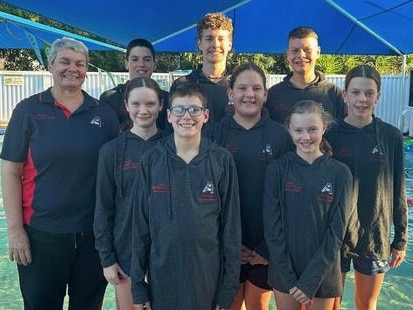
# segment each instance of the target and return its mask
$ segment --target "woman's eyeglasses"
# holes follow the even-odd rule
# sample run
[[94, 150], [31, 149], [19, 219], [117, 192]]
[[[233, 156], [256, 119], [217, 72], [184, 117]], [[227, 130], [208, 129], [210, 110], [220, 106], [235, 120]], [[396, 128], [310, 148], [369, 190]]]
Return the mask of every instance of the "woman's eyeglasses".
[[204, 110], [205, 110], [204, 107], [200, 106], [192, 106], [188, 107], [180, 106], [174, 106], [170, 108], [169, 109], [174, 116], [178, 117], [182, 117], [184, 116], [186, 112], [188, 112], [190, 116], [195, 116], [193, 117], [200, 116], [201, 116]]

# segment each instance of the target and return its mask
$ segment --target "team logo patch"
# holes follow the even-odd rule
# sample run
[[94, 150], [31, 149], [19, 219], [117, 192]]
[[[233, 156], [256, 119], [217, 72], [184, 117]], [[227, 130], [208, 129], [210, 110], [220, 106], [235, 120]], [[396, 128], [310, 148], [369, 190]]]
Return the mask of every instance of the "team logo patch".
[[273, 152], [272, 145], [270, 144], [266, 144], [262, 150], [260, 156], [261, 154], [260, 159], [263, 160], [267, 160], [271, 161], [273, 156]]
[[330, 182], [328, 182], [322, 187], [321, 192], [318, 197], [318, 200], [323, 201], [330, 203], [333, 201], [333, 184]]
[[332, 183], [328, 182], [324, 185], [324, 186], [321, 191], [324, 194], [328, 194], [332, 195], [333, 191], [332, 193]]
[[371, 161], [383, 161], [384, 159], [384, 154], [380, 149], [378, 145], [375, 145], [372, 150], [370, 158]]
[[207, 183], [203, 189], [202, 191], [203, 193], [207, 193], [214, 194], [214, 186], [212, 182], [207, 182]]
[[212, 202], [216, 201], [216, 198], [214, 194], [215, 190], [213, 182], [207, 182], [202, 191], [202, 192], [198, 198], [200, 202]]
[[100, 116], [95, 116], [90, 122], [90, 124], [95, 125], [99, 127], [102, 127], [102, 121]]

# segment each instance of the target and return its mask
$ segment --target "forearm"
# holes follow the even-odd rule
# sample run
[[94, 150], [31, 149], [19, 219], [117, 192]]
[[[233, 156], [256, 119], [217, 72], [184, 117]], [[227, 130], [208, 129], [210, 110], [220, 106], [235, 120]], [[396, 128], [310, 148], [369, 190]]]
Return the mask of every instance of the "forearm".
[[28, 265], [32, 261], [30, 249], [30, 244], [28, 236], [23, 226], [22, 197], [22, 185], [21, 181], [22, 179], [23, 163], [15, 163], [3, 160], [2, 163], [2, 180], [3, 198], [8, 228], [9, 250], [9, 258], [19, 264]]
[[16, 163], [4, 160], [2, 160], [2, 180], [3, 202], [5, 210], [7, 225], [9, 230], [23, 228], [22, 201], [22, 179], [23, 163]]

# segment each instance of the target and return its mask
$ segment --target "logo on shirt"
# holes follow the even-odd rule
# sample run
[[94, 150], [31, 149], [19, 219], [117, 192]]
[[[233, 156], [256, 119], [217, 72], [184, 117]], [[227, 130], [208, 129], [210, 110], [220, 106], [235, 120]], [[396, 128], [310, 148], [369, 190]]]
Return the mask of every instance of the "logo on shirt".
[[332, 184], [333, 183], [327, 182], [322, 189], [321, 192], [325, 194], [332, 194]]
[[168, 191], [168, 186], [164, 183], [160, 183], [158, 184], [152, 185], [151, 189], [153, 193], [167, 193]]
[[226, 144], [225, 147], [230, 153], [234, 154], [238, 152], [237, 146], [236, 148], [235, 146], [230, 144]]
[[199, 197], [199, 201], [202, 202], [212, 202], [216, 200], [214, 193], [215, 191], [213, 182], [207, 182], [202, 191], [202, 192]]
[[266, 144], [264, 148], [262, 149], [261, 154], [261, 160], [267, 160], [271, 161], [272, 160], [273, 152], [272, 145], [270, 144]]
[[125, 160], [122, 168], [124, 170], [137, 169], [139, 167], [139, 163], [135, 162], [132, 160]]
[[353, 156], [353, 154], [352, 150], [345, 148], [346, 147], [342, 147], [337, 151], [336, 155], [339, 157], [346, 157]]
[[95, 116], [90, 122], [90, 124], [95, 125], [99, 127], [102, 127], [102, 121], [100, 116]]
[[35, 119], [40, 120], [54, 119], [56, 117], [53, 115], [51, 115], [43, 113], [37, 113], [39, 114], [35, 114], [34, 117]]
[[207, 193], [214, 194], [214, 186], [212, 182], [207, 182], [207, 183], [204, 188], [203, 187], [202, 193]]
[[296, 184], [292, 181], [288, 181], [285, 185], [285, 191], [288, 192], [301, 192], [303, 188], [301, 188], [303, 187]]
[[318, 200], [323, 201], [330, 203], [333, 201], [333, 184], [330, 182], [328, 182], [322, 187], [321, 192], [318, 196]]
[[275, 106], [275, 110], [278, 111], [288, 111], [290, 107], [291, 106], [286, 103], [279, 103]]
[[382, 152], [377, 144], [373, 147], [370, 158], [371, 161], [382, 161], [384, 160], [384, 156], [383, 152]]

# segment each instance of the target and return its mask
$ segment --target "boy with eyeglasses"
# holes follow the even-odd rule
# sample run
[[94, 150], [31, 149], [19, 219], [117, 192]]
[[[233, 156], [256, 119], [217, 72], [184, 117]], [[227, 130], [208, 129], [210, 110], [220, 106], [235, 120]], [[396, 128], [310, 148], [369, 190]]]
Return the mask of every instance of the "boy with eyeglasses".
[[201, 135], [201, 129], [208, 120], [209, 114], [206, 104], [206, 100], [198, 84], [183, 83], [170, 94], [168, 120], [172, 125], [174, 133], [143, 155], [141, 159], [141, 168], [134, 186], [135, 196], [133, 203], [132, 267], [131, 271], [133, 299], [136, 309], [185, 309], [212, 310], [229, 309], [239, 288], [239, 271], [241, 244], [240, 216], [237, 177], [235, 164], [229, 152]]

